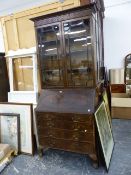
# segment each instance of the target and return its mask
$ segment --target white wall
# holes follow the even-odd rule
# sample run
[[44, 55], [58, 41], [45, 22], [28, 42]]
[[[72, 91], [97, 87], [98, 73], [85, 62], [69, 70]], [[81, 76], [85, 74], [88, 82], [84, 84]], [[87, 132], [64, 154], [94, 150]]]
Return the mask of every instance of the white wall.
[[124, 67], [124, 57], [129, 53], [131, 53], [131, 0], [104, 0], [106, 9], [105, 10], [104, 28], [104, 32], [105, 60], [105, 65], [106, 65], [108, 69], [113, 68], [119, 68]]

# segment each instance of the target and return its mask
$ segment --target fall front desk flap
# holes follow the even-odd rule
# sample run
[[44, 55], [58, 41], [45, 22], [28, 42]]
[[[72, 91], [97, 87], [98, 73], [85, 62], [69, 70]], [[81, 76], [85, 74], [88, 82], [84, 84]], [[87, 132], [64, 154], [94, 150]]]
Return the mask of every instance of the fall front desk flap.
[[35, 111], [38, 112], [46, 112], [63, 113], [67, 113], [86, 114], [93, 114], [95, 111], [95, 96], [96, 94], [95, 89], [52, 89], [48, 90], [42, 90], [40, 96], [37, 107], [36, 107]]

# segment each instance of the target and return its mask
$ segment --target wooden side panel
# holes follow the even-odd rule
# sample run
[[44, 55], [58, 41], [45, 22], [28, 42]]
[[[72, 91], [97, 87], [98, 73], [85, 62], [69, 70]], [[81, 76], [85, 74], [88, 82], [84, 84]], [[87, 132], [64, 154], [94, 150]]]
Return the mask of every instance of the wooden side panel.
[[64, 10], [69, 9], [73, 7], [78, 6], [80, 5], [80, 1], [78, 0], [72, 0], [68, 1], [64, 1], [66, 2], [62, 5], [62, 10]]
[[129, 119], [131, 119], [131, 99], [129, 95], [130, 94], [122, 93], [112, 93], [112, 102], [111, 106], [112, 106], [111, 108], [112, 118]]
[[16, 50], [17, 48], [17, 47], [15, 43], [15, 39], [14, 41], [15, 34], [13, 24], [13, 20], [9, 20], [11, 21], [6, 21], [5, 24], [7, 37], [8, 49], [9, 50]]
[[112, 107], [112, 118], [125, 119], [131, 119], [131, 107]]
[[111, 106], [114, 107], [131, 107], [131, 98], [113, 98], [112, 96], [111, 102]]
[[33, 30], [34, 26], [33, 22], [28, 19], [28, 17], [21, 17], [23, 18], [18, 18], [17, 21], [18, 37], [19, 39], [19, 47], [22, 48], [29, 48], [35, 46], [36, 41], [35, 40], [35, 31]]
[[6, 51], [10, 50], [8, 48], [8, 44], [7, 35], [5, 23], [4, 18], [2, 18], [1, 21], [1, 26], [4, 40], [5, 51]]
[[[35, 17], [44, 15], [57, 12], [58, 10], [59, 12], [58, 8], [59, 7], [51, 9], [50, 9], [43, 11], [38, 11], [37, 14], [35, 13], [28, 17], [30, 18], [34, 18]], [[32, 21], [32, 23], [33, 23], [33, 22]]]
[[59, 11], [75, 7], [80, 5], [80, 0], [66, 0], [62, 3], [61, 3], [58, 1], [53, 3], [47, 4], [45, 4], [39, 7], [34, 8], [24, 11], [8, 16], [1, 18], [2, 24], [2, 28], [3, 32], [4, 40], [6, 50], [6, 54], [9, 50], [16, 50], [24, 48], [30, 48], [36, 46], [36, 41], [35, 37], [34, 24], [30, 19], [31, 18]]

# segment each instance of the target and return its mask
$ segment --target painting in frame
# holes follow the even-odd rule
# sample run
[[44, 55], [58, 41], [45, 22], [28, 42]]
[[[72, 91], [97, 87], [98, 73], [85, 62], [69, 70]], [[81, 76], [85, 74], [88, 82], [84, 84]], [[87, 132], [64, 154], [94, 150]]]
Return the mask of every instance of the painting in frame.
[[20, 115], [20, 141], [21, 145], [20, 146], [20, 152], [28, 154], [33, 155], [34, 152], [33, 147], [34, 142], [33, 141], [33, 113], [32, 104], [20, 103], [14, 103], [8, 102], [10, 103], [0, 103], [0, 113], [19, 113]]
[[103, 101], [98, 108], [95, 113], [95, 119], [99, 135], [101, 145], [104, 157], [107, 170], [108, 171], [111, 159], [114, 146], [114, 141], [112, 131], [111, 129], [109, 120], [105, 105], [104, 101]]
[[14, 113], [0, 113], [0, 142], [4, 144], [9, 144], [11, 147], [15, 152], [17, 155], [20, 151], [20, 114]]
[[103, 93], [103, 101], [104, 101], [107, 113], [109, 120], [111, 128], [112, 126], [111, 115], [109, 106], [109, 102], [107, 94], [107, 93], [106, 89]]

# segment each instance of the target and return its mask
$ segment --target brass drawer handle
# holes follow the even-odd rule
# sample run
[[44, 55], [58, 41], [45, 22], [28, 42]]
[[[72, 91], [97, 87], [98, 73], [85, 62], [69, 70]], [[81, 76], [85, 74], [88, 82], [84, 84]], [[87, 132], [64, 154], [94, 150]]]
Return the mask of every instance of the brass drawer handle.
[[52, 121], [53, 119], [53, 118], [49, 116], [44, 118], [44, 119], [48, 121]]
[[50, 127], [53, 127], [54, 125], [55, 124], [51, 122], [47, 122], [46, 125]]
[[80, 118], [76, 117], [72, 117], [73, 122], [79, 122]]
[[77, 116], [75, 116], [75, 119], [79, 121], [80, 119], [81, 121], [81, 117]]
[[50, 117], [47, 115], [45, 115], [44, 118], [47, 119]]
[[74, 129], [78, 129], [79, 131], [80, 127], [78, 123], [77, 123], [74, 124]]
[[79, 123], [78, 122], [76, 119], [72, 121], [75, 123]]
[[79, 129], [78, 128], [74, 128], [74, 131], [79, 131]]
[[79, 141], [79, 139], [78, 138], [74, 138], [75, 141]]
[[78, 143], [74, 143], [73, 146], [78, 147], [79, 147], [79, 144]]
[[72, 118], [73, 122], [75, 119], [74, 115]]
[[50, 146], [54, 146], [55, 145], [55, 141], [53, 140], [54, 141], [50, 141]]
[[73, 135], [73, 139], [76, 141], [80, 140], [79, 139], [77, 136]]

